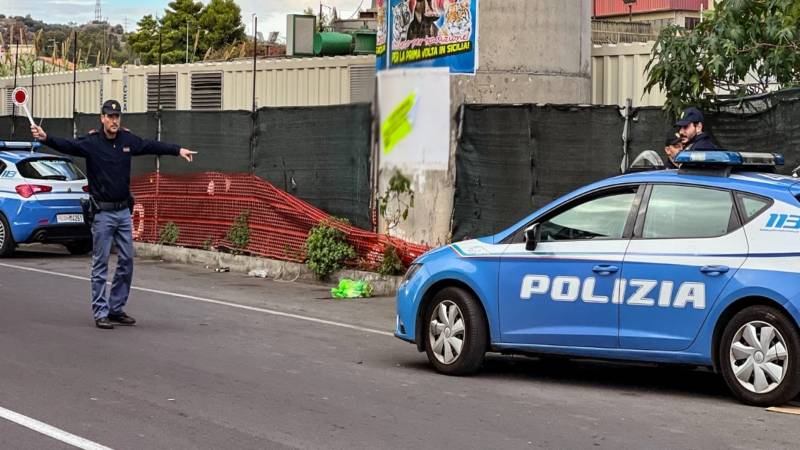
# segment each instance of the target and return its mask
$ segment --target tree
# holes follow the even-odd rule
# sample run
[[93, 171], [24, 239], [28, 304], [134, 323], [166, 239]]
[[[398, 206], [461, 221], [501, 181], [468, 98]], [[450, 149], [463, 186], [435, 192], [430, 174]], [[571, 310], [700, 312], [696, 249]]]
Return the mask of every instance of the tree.
[[209, 48], [223, 49], [245, 39], [244, 28], [241, 22], [241, 10], [233, 0], [212, 0], [204, 7], [202, 3], [191, 0], [175, 0], [169, 3], [163, 18], [157, 21], [151, 16], [145, 16], [138, 23], [138, 31], [129, 35], [129, 44], [142, 64], [154, 64], [158, 63], [159, 44], [158, 35], [160, 27], [162, 34], [161, 38], [162, 64], [186, 62], [187, 52], [187, 22], [189, 26], [188, 46], [189, 60], [193, 61], [199, 55], [205, 55]]
[[163, 41], [162, 45], [164, 52], [162, 59], [162, 63], [181, 63], [186, 61], [187, 55], [187, 23], [190, 31], [188, 46], [189, 50], [193, 51], [194, 36], [198, 27], [200, 17], [203, 7], [202, 3], [191, 0], [177, 0], [170, 2], [161, 23], [163, 32]]
[[199, 20], [201, 28], [205, 30], [205, 35], [204, 42], [207, 48], [211, 48], [220, 49], [245, 39], [244, 26], [241, 21], [241, 11], [239, 6], [232, 0], [211, 0], [203, 9]]
[[122, 64], [125, 60], [125, 56], [122, 50], [120, 36], [114, 34], [111, 26], [105, 22], [94, 22], [84, 26], [79, 30], [78, 39], [78, 45], [81, 55], [81, 59], [94, 66], [108, 64], [116, 66]]
[[129, 35], [128, 40], [128, 44], [133, 52], [138, 55], [141, 64], [156, 64], [158, 61], [159, 39], [158, 35], [159, 31], [159, 22], [151, 15], [145, 15], [138, 23], [138, 31]]
[[692, 31], [673, 26], [663, 29], [654, 45], [651, 59], [646, 67], [648, 82], [644, 88], [647, 93], [657, 86], [666, 92], [665, 109], [676, 114], [686, 104], [708, 105], [719, 94], [747, 95], [767, 92], [770, 88], [796, 86], [800, 81], [800, 3], [795, 0], [723, 0], [704, 16], [704, 20]]

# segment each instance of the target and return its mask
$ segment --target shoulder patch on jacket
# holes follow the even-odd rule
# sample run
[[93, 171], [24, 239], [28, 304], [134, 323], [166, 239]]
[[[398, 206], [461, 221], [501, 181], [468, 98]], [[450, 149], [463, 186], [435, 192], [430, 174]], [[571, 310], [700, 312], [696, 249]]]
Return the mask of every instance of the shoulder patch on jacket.
[[93, 135], [98, 133], [97, 129], [90, 129], [88, 133], [89, 135]]

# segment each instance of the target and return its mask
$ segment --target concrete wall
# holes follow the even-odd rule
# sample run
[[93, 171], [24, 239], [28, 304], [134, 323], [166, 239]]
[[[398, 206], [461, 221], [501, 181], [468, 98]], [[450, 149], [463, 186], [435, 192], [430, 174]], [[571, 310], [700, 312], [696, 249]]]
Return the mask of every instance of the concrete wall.
[[591, 52], [591, 0], [481, 0], [479, 4], [479, 70], [475, 77], [453, 77], [453, 102], [457, 107], [461, 102], [472, 103], [589, 103], [591, 88], [590, 56]]
[[[592, 6], [590, 0], [479, 0], [479, 61], [477, 74], [473, 76], [451, 76], [451, 114], [450, 161], [448, 170], [430, 170], [414, 175], [415, 204], [408, 221], [400, 225], [398, 234], [413, 237], [415, 241], [435, 245], [449, 242], [455, 183], [455, 157], [459, 122], [456, 117], [461, 103], [503, 104], [514, 103], [569, 103], [588, 104], [591, 99], [591, 20]], [[382, 170], [380, 177], [383, 186], [392, 173]]]

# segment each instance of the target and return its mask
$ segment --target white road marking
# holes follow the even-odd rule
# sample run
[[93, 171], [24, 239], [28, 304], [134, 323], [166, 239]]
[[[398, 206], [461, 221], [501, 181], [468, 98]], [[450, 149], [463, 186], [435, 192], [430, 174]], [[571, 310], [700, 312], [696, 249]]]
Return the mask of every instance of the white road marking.
[[[385, 336], [394, 337], [393, 333], [385, 331], [353, 325], [345, 323], [332, 321], [296, 314], [283, 312], [275, 310], [244, 305], [218, 300], [153, 289], [144, 288], [132, 286], [132, 290], [145, 292], [169, 296], [239, 309], [258, 312], [271, 315], [289, 318], [338, 327]], [[57, 272], [9, 264], [0, 263], [0, 266], [21, 270], [39, 273], [85, 281], [90, 281], [90, 278]]]
[[111, 450], [110, 448], [80, 437], [34, 419], [4, 408], [0, 406], [0, 418], [2, 418], [59, 441], [84, 450]]

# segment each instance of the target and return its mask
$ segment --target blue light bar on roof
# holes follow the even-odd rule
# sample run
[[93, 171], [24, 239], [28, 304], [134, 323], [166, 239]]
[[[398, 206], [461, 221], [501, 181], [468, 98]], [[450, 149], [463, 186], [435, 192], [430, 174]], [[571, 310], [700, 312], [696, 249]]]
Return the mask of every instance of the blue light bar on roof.
[[32, 151], [37, 149], [41, 147], [41, 143], [37, 142], [13, 141], [4, 141], [0, 140], [0, 149], [5, 150], [25, 150]]
[[677, 155], [674, 162], [683, 166], [695, 166], [699, 167], [704, 166], [779, 166], [784, 165], [785, 159], [781, 154], [769, 153], [738, 152], [722, 150], [710, 150], [706, 151], [700, 150], [695, 151], [683, 151]]

